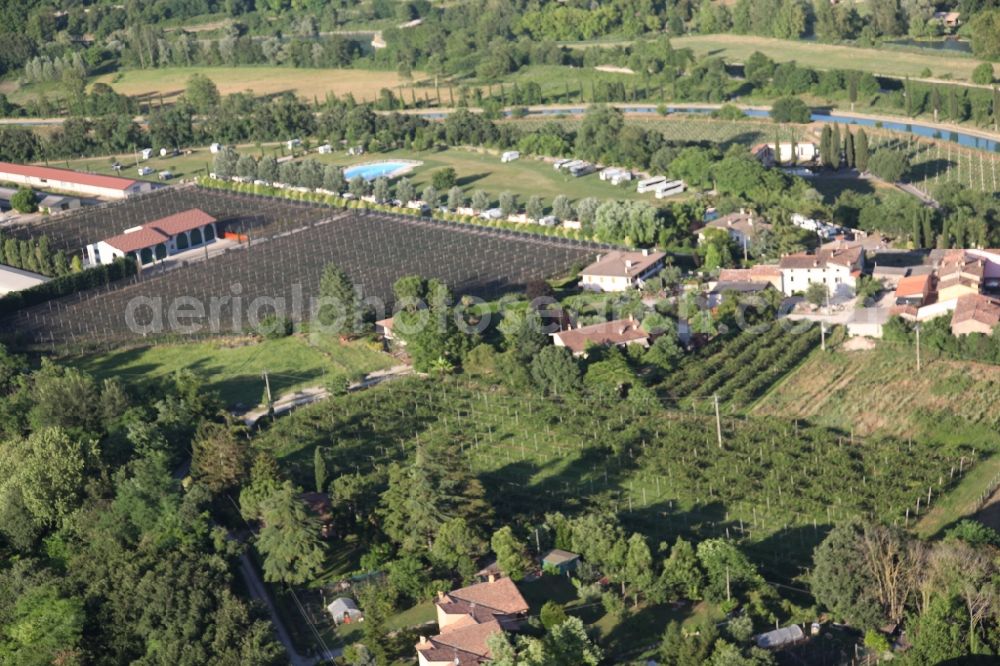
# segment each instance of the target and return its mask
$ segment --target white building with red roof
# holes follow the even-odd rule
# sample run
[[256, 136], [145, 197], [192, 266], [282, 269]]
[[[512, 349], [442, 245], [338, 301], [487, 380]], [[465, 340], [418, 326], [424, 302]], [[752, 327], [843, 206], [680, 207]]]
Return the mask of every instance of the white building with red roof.
[[215, 218], [199, 209], [195, 208], [135, 227], [126, 230], [122, 233], [87, 246], [87, 258], [90, 265], [108, 264], [120, 257], [130, 256], [143, 266], [151, 264], [183, 251], [215, 242], [218, 235]]
[[121, 199], [150, 191], [155, 187], [153, 183], [114, 176], [86, 173], [61, 168], [0, 162], [0, 182], [6, 182], [38, 189], [53, 190], [86, 196], [113, 199]]

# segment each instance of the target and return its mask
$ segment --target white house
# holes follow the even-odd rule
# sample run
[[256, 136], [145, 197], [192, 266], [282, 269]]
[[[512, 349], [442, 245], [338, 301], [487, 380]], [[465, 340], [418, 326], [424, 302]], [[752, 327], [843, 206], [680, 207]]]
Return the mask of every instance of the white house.
[[602, 255], [598, 255], [597, 260], [582, 270], [580, 286], [584, 289], [607, 292], [619, 292], [641, 287], [644, 281], [655, 275], [664, 267], [666, 253], [644, 250], [631, 252], [614, 250]]
[[334, 151], [332, 145], [327, 143], [322, 145], [317, 148], [317, 153], [322, 154], [330, 154]]
[[0, 182], [7, 182], [38, 189], [51, 190], [94, 197], [102, 197], [112, 199], [121, 199], [138, 194], [151, 191], [155, 187], [151, 183], [113, 176], [85, 173], [60, 168], [17, 164], [0, 161]]
[[705, 241], [705, 229], [719, 229], [727, 231], [729, 235], [741, 248], [750, 249], [762, 231], [769, 230], [773, 227], [751, 211], [741, 209], [737, 212], [716, 218], [707, 223], [698, 233], [699, 243]]
[[31, 288], [49, 281], [49, 278], [33, 272], [27, 271], [4, 265], [0, 265], [0, 296], [13, 292]]
[[864, 251], [859, 247], [844, 249], [820, 250], [814, 254], [800, 253], [788, 255], [781, 258], [779, 265], [782, 276], [782, 292], [787, 295], [804, 292], [812, 282], [826, 285], [830, 292], [831, 297], [852, 297], [858, 279], [864, 266]]
[[217, 219], [198, 209], [191, 209], [149, 223], [125, 230], [122, 234], [88, 245], [86, 249], [89, 265], [109, 264], [119, 257], [130, 256], [143, 266], [151, 264], [183, 251], [215, 242], [218, 236]]

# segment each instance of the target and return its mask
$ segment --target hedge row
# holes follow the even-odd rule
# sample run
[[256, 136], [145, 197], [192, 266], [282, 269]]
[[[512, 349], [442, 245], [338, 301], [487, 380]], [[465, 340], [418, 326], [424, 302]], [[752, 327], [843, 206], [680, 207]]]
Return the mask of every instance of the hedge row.
[[137, 263], [132, 258], [118, 258], [113, 263], [89, 268], [80, 272], [65, 275], [28, 289], [9, 293], [0, 298], [0, 317], [9, 316], [21, 310], [58, 298], [107, 284], [137, 274]]

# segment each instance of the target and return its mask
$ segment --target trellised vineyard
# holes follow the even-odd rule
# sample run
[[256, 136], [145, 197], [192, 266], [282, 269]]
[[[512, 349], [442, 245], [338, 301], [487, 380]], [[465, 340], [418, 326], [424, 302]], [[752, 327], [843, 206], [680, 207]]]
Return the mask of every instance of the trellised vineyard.
[[718, 340], [700, 352], [686, 358], [677, 370], [667, 376], [660, 386], [662, 392], [686, 404], [703, 404], [703, 399], [717, 394], [720, 400], [728, 401], [732, 409], [745, 407], [792, 369], [820, 344], [821, 333], [818, 326], [805, 322], [794, 323], [786, 320], [779, 320], [759, 326], [752, 327], [728, 340]]
[[[159, 299], [164, 312], [176, 299], [195, 298], [210, 316], [211, 299], [221, 299], [217, 317], [204, 320], [201, 330], [152, 332], [144, 338], [239, 333], [249, 327], [245, 311], [258, 296], [272, 300], [255, 311], [258, 318], [278, 309], [297, 322], [309, 317], [309, 299], [318, 295], [318, 285], [324, 266], [333, 261], [369, 296], [386, 304], [381, 316], [391, 315], [392, 285], [401, 276], [418, 274], [443, 280], [458, 295], [470, 294], [489, 299], [534, 280], [558, 275], [593, 255], [595, 245], [570, 240], [545, 238], [501, 230], [417, 218], [290, 203], [268, 198], [192, 189], [195, 198], [182, 205], [198, 205], [230, 225], [237, 224], [250, 235], [249, 242], [232, 247], [224, 254], [186, 265], [178, 264], [131, 278], [24, 311], [0, 323], [0, 335], [24, 345], [78, 346], [83, 343], [97, 347], [144, 340], [128, 326], [127, 311], [133, 299]], [[169, 214], [181, 201], [158, 195], [136, 203], [143, 208], [133, 221], [148, 221]], [[99, 222], [96, 217], [67, 228], [62, 242], [69, 244], [85, 233], [96, 239], [110, 230], [106, 222], [97, 232], [90, 228]], [[117, 213], [133, 210], [127, 206], [108, 207]]]
[[768, 565], [798, 566], [830, 525], [861, 517], [910, 526], [927, 507], [928, 490], [932, 503], [975, 464], [973, 448], [887, 438], [861, 438], [836, 430], [770, 417], [723, 417], [721, 448], [718, 444], [714, 417], [645, 403], [611, 403], [579, 395], [561, 401], [458, 380], [430, 385], [426, 381], [410, 380], [301, 410], [258, 438], [257, 445], [277, 455], [300, 484], [309, 484], [314, 447], [321, 446], [340, 471], [369, 473], [384, 468], [390, 461], [409, 459], [418, 447], [437, 444], [450, 450], [450, 465], [467, 465], [483, 480], [490, 503], [504, 518], [534, 520], [547, 511], [611, 510], [654, 542], [673, 540], [678, 534], [699, 538], [724, 536], [741, 541]]

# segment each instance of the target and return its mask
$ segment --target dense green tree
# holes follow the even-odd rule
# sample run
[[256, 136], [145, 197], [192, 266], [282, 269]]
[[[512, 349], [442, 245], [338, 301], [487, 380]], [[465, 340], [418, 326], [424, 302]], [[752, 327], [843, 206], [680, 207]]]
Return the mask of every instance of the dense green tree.
[[811, 117], [809, 108], [802, 100], [797, 97], [783, 97], [776, 100], [772, 105], [770, 114], [773, 120], [778, 123], [805, 123], [809, 122]]
[[867, 172], [869, 165], [869, 145], [867, 135], [863, 129], [859, 129], [855, 139], [855, 163], [857, 170], [863, 173]]
[[814, 566], [811, 576], [811, 587], [818, 601], [832, 612], [836, 620], [849, 622], [855, 626], [869, 628], [881, 626], [882, 616], [874, 591], [875, 586], [870, 572], [865, 565], [861, 544], [861, 530], [855, 525], [835, 526], [814, 552]]
[[0, 627], [0, 662], [28, 666], [46, 666], [50, 664], [67, 664], [82, 663], [82, 654], [79, 648], [81, 642], [85, 617], [83, 603], [77, 598], [63, 597], [55, 583], [47, 583], [30, 589], [18, 598], [11, 612], [9, 622]]
[[244, 432], [230, 424], [204, 423], [199, 427], [192, 444], [191, 475], [214, 493], [221, 493], [236, 487], [248, 476], [250, 461], [249, 447], [245, 440], [240, 442], [240, 437]]
[[547, 394], [554, 395], [567, 395], [579, 390], [581, 383], [581, 372], [578, 364], [566, 347], [547, 346], [540, 350], [531, 362], [531, 372], [532, 378], [536, 385]]
[[348, 275], [335, 264], [330, 263], [325, 266], [319, 285], [319, 306], [315, 314], [316, 321], [322, 326], [324, 331], [338, 334], [351, 335], [362, 332], [364, 320], [364, 312], [358, 292]]
[[19, 187], [10, 200], [11, 207], [16, 211], [20, 213], [32, 213], [38, 210], [37, 200], [34, 191], [26, 187]]
[[210, 114], [220, 103], [220, 93], [214, 82], [202, 73], [195, 73], [189, 77], [184, 94], [184, 98], [197, 114]]
[[309, 515], [306, 505], [299, 497], [299, 491], [290, 481], [285, 481], [260, 504], [260, 519], [262, 524], [256, 542], [257, 547], [264, 559], [263, 566], [264, 578], [269, 581], [302, 584], [312, 580], [320, 572], [325, 561], [325, 547], [320, 537], [320, 527], [317, 519]]
[[453, 167], [445, 167], [435, 171], [432, 175], [431, 183], [437, 191], [446, 191], [456, 185], [457, 175]]
[[496, 530], [491, 539], [491, 547], [497, 558], [497, 565], [501, 571], [515, 581], [521, 580], [531, 567], [533, 563], [528, 555], [526, 545], [515, 537], [512, 530], [508, 525]]

